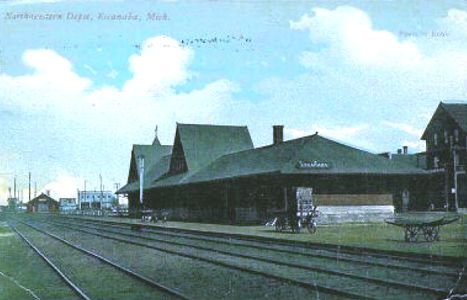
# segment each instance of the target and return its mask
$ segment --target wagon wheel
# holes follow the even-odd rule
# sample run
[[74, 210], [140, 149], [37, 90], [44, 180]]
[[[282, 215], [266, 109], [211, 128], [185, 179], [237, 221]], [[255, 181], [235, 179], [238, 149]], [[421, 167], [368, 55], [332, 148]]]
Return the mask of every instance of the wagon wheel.
[[435, 226], [433, 227], [434, 239], [435, 241], [439, 241], [440, 239], [439, 234], [440, 226]]
[[280, 232], [282, 231], [282, 225], [278, 222], [276, 222], [275, 227], [275, 231]]
[[434, 240], [433, 233], [433, 227], [431, 226], [423, 226], [423, 228], [422, 228], [425, 238], [426, 241], [428, 242], [432, 242]]
[[281, 232], [285, 229], [285, 225], [282, 219], [278, 217], [275, 222], [275, 229], [277, 232]]
[[419, 229], [417, 226], [406, 226], [405, 229], [405, 241], [410, 242], [416, 242], [417, 240], [417, 236]]
[[313, 221], [312, 221], [308, 223], [306, 227], [307, 227], [307, 229], [310, 234], [314, 234], [316, 231], [317, 227], [315, 222]]
[[439, 227], [437, 226], [425, 226], [423, 229], [426, 241], [431, 242], [435, 240], [439, 240]]

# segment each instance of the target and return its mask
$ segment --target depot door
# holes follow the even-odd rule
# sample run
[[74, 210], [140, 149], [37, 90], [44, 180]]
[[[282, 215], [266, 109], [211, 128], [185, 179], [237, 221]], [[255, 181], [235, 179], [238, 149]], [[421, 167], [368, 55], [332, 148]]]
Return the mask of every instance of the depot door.
[[408, 210], [409, 202], [409, 191], [406, 189], [405, 188], [402, 192], [402, 211], [405, 212]]
[[48, 204], [46, 203], [39, 203], [38, 206], [38, 212], [48, 212]]

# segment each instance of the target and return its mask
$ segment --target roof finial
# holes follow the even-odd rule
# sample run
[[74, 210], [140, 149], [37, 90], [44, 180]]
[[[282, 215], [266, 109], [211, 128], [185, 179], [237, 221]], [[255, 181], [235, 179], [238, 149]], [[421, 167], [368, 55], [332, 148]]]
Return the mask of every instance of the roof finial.
[[161, 144], [158, 138], [158, 125], [156, 125], [155, 130], [155, 136], [152, 144], [155, 145], [161, 145]]

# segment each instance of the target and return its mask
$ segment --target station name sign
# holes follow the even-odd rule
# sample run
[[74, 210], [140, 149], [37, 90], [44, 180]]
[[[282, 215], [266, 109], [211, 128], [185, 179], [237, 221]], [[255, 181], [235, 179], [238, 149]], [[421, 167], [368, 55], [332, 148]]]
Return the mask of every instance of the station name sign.
[[318, 161], [317, 160], [311, 161], [299, 160], [296, 165], [296, 168], [299, 169], [329, 169], [331, 166], [332, 165], [328, 162]]

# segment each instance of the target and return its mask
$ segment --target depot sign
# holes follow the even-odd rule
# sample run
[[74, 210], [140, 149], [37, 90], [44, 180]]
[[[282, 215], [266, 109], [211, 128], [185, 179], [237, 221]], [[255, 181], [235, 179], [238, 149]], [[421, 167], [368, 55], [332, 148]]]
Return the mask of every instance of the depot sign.
[[329, 162], [319, 161], [316, 160], [312, 161], [299, 160], [296, 164], [296, 168], [299, 169], [327, 169], [331, 168], [331, 164]]

